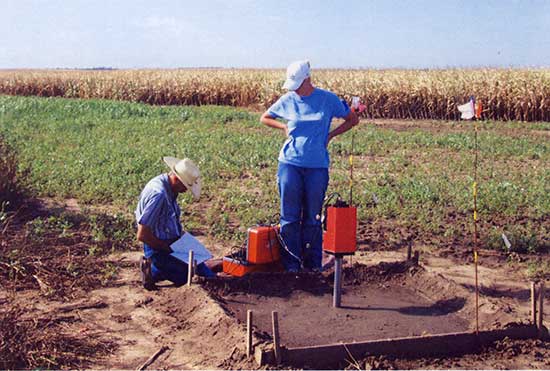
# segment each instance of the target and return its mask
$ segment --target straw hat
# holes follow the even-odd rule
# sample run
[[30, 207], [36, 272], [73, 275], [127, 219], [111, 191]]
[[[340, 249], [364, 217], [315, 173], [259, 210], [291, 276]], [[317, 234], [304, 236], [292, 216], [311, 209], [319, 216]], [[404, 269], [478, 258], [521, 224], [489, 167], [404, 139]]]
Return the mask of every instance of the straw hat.
[[200, 196], [202, 183], [200, 176], [200, 172], [197, 166], [190, 159], [186, 158], [181, 160], [177, 158], [171, 157], [164, 157], [163, 160], [171, 170], [186, 187], [186, 188], [190, 190], [195, 200], [198, 200]]

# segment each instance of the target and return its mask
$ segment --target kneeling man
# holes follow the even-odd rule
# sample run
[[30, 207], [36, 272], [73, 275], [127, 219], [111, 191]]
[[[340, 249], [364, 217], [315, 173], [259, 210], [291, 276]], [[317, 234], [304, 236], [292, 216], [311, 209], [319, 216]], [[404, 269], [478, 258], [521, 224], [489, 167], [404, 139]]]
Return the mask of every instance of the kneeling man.
[[[180, 238], [184, 232], [180, 220], [181, 211], [177, 201], [178, 194], [189, 190], [195, 200], [199, 200], [201, 189], [201, 181], [199, 168], [188, 158], [182, 160], [172, 157], [164, 157], [164, 161], [172, 171], [162, 174], [150, 180], [141, 193], [139, 202], [135, 212], [137, 224], [137, 239], [144, 245], [144, 255], [140, 263], [142, 285], [148, 290], [155, 289], [155, 283], [162, 280], [168, 280], [179, 286], [187, 283], [187, 276], [188, 264], [170, 255], [173, 252], [170, 245]], [[209, 277], [216, 275], [203, 263], [198, 265], [196, 274]]]

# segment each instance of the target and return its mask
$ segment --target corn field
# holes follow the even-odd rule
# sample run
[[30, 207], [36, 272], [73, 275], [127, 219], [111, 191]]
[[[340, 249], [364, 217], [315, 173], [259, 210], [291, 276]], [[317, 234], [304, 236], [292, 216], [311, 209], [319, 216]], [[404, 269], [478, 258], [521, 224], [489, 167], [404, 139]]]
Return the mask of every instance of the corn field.
[[[313, 70], [312, 79], [316, 86], [331, 90], [349, 102], [352, 96], [360, 96], [368, 108], [363, 115], [372, 118], [421, 119], [458, 119], [459, 115], [456, 106], [466, 102], [472, 94], [483, 104], [483, 118], [494, 120], [550, 121], [550, 69], [451, 69], [447, 70]], [[105, 71], [63, 70], [0, 70], [0, 94], [76, 98], [96, 98], [132, 101], [158, 105], [227, 105], [262, 109], [268, 107], [283, 93], [284, 70], [236, 69], [181, 69], [177, 70], [109, 70]]]

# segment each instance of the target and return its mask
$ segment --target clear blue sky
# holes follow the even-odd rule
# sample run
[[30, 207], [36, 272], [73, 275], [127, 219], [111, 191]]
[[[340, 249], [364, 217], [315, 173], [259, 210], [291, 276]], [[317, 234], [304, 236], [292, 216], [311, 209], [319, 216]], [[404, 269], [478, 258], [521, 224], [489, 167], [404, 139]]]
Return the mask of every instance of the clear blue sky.
[[389, 0], [281, 0], [277, 1], [243, 0], [147, 0], [0, 0], [0, 68], [81, 68], [103, 66], [119, 68], [164, 68], [209, 66], [232, 67], [284, 67], [294, 59], [309, 59], [314, 67], [369, 67], [382, 68], [399, 67], [414, 68], [500, 66], [550, 66], [550, 0], [466, 0], [462, 1], [442, 0], [395, 1]]

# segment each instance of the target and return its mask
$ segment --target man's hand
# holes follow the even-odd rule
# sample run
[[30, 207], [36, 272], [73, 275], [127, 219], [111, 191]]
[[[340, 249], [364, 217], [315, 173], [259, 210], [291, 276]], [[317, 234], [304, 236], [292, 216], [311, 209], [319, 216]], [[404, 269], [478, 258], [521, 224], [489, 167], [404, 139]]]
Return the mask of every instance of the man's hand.
[[165, 243], [163, 247], [163, 251], [168, 252], [166, 253], [171, 254], [173, 251], [170, 245], [171, 245], [171, 242], [169, 241], [162, 241]]
[[152, 231], [150, 227], [146, 226], [147, 225], [138, 224], [137, 239], [142, 242], [148, 245], [155, 250], [164, 252], [168, 253], [172, 253], [173, 251], [170, 246], [177, 238], [173, 240], [161, 240], [156, 237]]
[[171, 249], [171, 244], [172, 244], [177, 241], [180, 237], [177, 237], [172, 239], [164, 241], [162, 242], [166, 242], [166, 250], [168, 253], [172, 253], [173, 251], [172, 247]]

